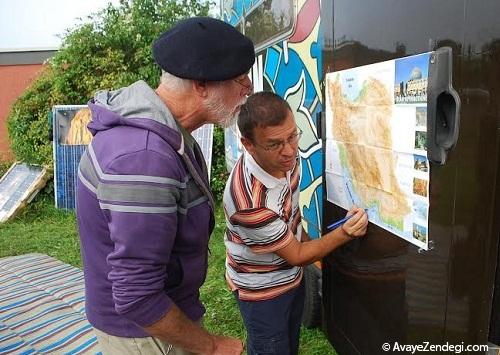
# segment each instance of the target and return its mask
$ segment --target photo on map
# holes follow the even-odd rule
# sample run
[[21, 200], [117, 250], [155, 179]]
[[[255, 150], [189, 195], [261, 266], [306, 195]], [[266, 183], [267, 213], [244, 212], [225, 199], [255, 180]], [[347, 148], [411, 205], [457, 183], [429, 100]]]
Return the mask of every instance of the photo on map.
[[420, 106], [416, 107], [416, 126], [421, 127], [426, 127], [427, 125], [427, 107], [425, 106]]
[[427, 193], [428, 181], [418, 178], [414, 178], [413, 181], [413, 193], [424, 197], [427, 197]]
[[426, 146], [427, 132], [423, 131], [416, 131], [415, 134], [415, 149], [420, 150], [426, 150]]
[[427, 243], [427, 228], [426, 228], [423, 226], [413, 223], [413, 238], [420, 241], [424, 243]]
[[428, 205], [425, 201], [414, 200], [412, 204], [412, 208], [415, 215], [419, 219], [427, 221], [428, 212]]
[[424, 172], [428, 172], [428, 165], [427, 158], [424, 156], [418, 155], [414, 155], [414, 169], [420, 171]]
[[394, 95], [395, 104], [427, 103], [427, 97], [428, 72], [429, 64], [429, 53], [413, 56], [395, 60], [395, 72]]

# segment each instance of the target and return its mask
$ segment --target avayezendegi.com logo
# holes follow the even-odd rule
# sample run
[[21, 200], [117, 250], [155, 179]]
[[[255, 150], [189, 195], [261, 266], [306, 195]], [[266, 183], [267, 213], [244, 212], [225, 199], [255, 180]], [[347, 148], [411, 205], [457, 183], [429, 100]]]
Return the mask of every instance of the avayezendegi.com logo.
[[466, 344], [463, 342], [460, 344], [452, 344], [448, 343], [442, 344], [432, 344], [429, 342], [423, 342], [419, 344], [404, 344], [397, 342], [391, 343], [387, 342], [383, 343], [381, 347], [383, 351], [388, 352], [405, 352], [409, 353], [414, 354], [418, 352], [449, 352], [457, 354], [469, 352], [484, 352], [488, 351], [488, 345], [476, 345]]

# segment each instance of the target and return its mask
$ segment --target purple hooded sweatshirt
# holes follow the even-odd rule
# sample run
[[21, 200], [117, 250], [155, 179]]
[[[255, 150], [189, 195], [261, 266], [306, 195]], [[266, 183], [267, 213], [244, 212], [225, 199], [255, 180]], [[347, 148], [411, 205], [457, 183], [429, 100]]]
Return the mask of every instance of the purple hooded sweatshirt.
[[77, 188], [77, 214], [86, 287], [86, 314], [91, 324], [98, 329], [112, 335], [124, 337], [143, 337], [148, 335], [143, 328], [160, 320], [175, 303], [192, 320], [200, 320], [205, 310], [199, 299], [199, 289], [206, 277], [208, 242], [214, 225], [213, 198], [209, 189], [206, 166], [200, 148], [191, 136], [180, 127], [164, 103], [145, 82], [140, 81], [116, 91], [101, 91], [88, 103], [93, 115], [89, 127], [94, 137], [80, 161]]

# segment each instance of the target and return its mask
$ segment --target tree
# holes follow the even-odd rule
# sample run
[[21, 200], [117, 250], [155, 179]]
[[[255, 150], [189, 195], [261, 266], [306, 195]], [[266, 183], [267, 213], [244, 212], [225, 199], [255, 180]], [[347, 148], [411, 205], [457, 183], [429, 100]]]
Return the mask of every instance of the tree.
[[[53, 105], [74, 104], [85, 104], [99, 89], [115, 89], [129, 85], [140, 79], [144, 80], [153, 87], [157, 86], [161, 70], [154, 62], [151, 51], [151, 45], [158, 35], [168, 29], [180, 19], [196, 16], [206, 16], [212, 3], [193, 0], [121, 0], [119, 5], [115, 6], [109, 4], [105, 9], [88, 17], [87, 20], [66, 31], [61, 48], [54, 57], [50, 59], [37, 79], [14, 104], [8, 118], [8, 129], [12, 144], [12, 149], [17, 159], [30, 163], [52, 165], [52, 145], [48, 138], [49, 127], [47, 118]], [[220, 142], [214, 149], [214, 158], [223, 157]], [[222, 165], [214, 161], [214, 166]], [[212, 175], [219, 176], [220, 172]]]

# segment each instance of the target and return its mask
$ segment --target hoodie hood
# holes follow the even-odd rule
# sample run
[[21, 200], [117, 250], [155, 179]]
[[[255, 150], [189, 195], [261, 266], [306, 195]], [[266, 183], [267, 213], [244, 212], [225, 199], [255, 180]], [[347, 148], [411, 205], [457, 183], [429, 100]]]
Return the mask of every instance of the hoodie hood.
[[[187, 169], [200, 188], [209, 199], [213, 211], [215, 204], [209, 185], [206, 165], [201, 150], [192, 137], [186, 137], [194, 142], [193, 147], [185, 146], [185, 139], [177, 122], [165, 104], [151, 87], [145, 81], [138, 81], [131, 85], [114, 91], [105, 90], [97, 92], [93, 99], [88, 104], [92, 114], [92, 120], [87, 127], [95, 137], [98, 132], [107, 130], [117, 126], [131, 126], [151, 131], [157, 134], [171, 146], [181, 157], [185, 164]], [[186, 135], [190, 134], [184, 131]]]
[[92, 121], [88, 124], [89, 131], [94, 135], [101, 131], [107, 130], [116, 126], [129, 126], [141, 128], [152, 131], [160, 136], [174, 148], [181, 154], [183, 153], [184, 143], [183, 138], [176, 121], [167, 107], [156, 93], [148, 84], [143, 81], [138, 81], [131, 85], [117, 90], [103, 90], [96, 93], [93, 99], [89, 101], [88, 105], [92, 113]]

